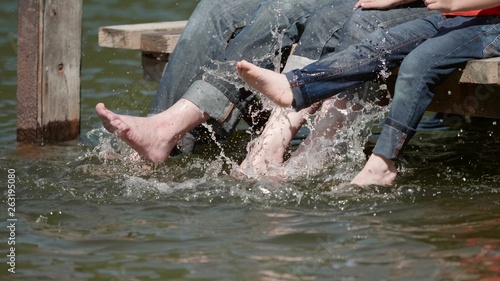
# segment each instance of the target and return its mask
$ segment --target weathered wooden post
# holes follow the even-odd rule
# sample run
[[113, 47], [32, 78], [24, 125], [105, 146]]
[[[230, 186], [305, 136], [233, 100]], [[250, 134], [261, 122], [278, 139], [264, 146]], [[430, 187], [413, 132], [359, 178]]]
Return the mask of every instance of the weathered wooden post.
[[61, 142], [78, 138], [80, 130], [80, 79], [81, 57], [82, 11], [82, 0], [18, 0], [18, 73], [17, 106], [18, 121], [17, 126], [17, 141], [27, 143]]

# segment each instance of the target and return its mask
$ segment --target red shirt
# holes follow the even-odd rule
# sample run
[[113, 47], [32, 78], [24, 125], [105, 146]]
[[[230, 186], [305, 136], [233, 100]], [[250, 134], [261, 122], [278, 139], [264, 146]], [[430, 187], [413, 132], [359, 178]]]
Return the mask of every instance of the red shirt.
[[443, 13], [444, 15], [461, 16], [483, 16], [500, 15], [500, 6], [499, 6], [491, 8], [482, 10], [475, 10], [459, 12], [447, 13]]

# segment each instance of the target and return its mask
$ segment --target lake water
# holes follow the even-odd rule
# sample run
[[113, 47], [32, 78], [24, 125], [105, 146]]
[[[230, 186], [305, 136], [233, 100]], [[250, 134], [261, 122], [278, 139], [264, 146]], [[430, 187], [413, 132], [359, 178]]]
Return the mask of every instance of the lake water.
[[[208, 144], [205, 152], [178, 156], [155, 168], [104, 157], [106, 153], [124, 150], [121, 145], [103, 131], [94, 111], [95, 104], [102, 100], [115, 110], [135, 115], [145, 115], [153, 97], [157, 84], [143, 81], [138, 52], [99, 48], [97, 44], [98, 26], [187, 19], [197, 1], [106, 1], [84, 0], [82, 87], [82, 130], [81, 139], [58, 145], [31, 146], [16, 144], [16, 55], [17, 1], [3, 0], [0, 6], [0, 181], [2, 185], [0, 220], [6, 224], [0, 230], [0, 280], [500, 280], [500, 132], [496, 120], [471, 120], [456, 130], [419, 132], [404, 155], [400, 179], [390, 188], [359, 188], [340, 185], [355, 174], [362, 165], [364, 140], [356, 138], [359, 124], [351, 124], [342, 132], [340, 144], [321, 151], [322, 157], [311, 155], [308, 165], [289, 172], [299, 174], [294, 179], [282, 182], [264, 181], [240, 182], [229, 175], [230, 163], [238, 163], [244, 155], [246, 138], [243, 131], [220, 149]], [[15, 231], [8, 215], [8, 183], [16, 176]], [[11, 256], [15, 253], [15, 274], [9, 272]]]

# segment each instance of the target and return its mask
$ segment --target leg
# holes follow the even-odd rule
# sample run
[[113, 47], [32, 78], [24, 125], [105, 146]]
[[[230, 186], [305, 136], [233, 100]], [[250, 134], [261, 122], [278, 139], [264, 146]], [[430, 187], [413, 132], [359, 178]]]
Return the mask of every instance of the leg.
[[157, 114], [167, 109], [180, 99], [187, 90], [193, 81], [201, 79], [202, 73], [201, 67], [209, 64], [212, 59], [222, 54], [227, 47], [230, 40], [250, 21], [250, 17], [258, 8], [263, 0], [249, 0], [245, 1], [235, 0], [203, 0], [197, 6], [190, 17], [178, 43], [177, 42], [176, 48], [170, 57], [158, 88], [152, 105], [148, 114]]
[[244, 60], [237, 63], [237, 71], [240, 76], [248, 85], [264, 95], [279, 106], [286, 107], [291, 107], [293, 100], [293, 94], [291, 86], [285, 75], [263, 68], [257, 66]]
[[469, 60], [489, 57], [500, 54], [500, 47], [493, 43], [498, 37], [500, 33], [500, 25], [495, 17], [497, 24], [493, 25], [487, 17], [470, 18], [456, 17], [451, 22], [447, 20], [439, 23], [441, 28], [439, 33], [422, 44], [406, 57], [400, 68], [396, 85], [395, 92], [390, 111], [373, 152], [362, 171], [351, 182], [355, 184], [362, 185], [376, 184], [381, 185], [387, 185], [392, 183], [396, 177], [396, 171], [391, 160], [396, 159], [415, 133], [417, 126], [433, 97], [433, 87], [448, 76], [457, 68], [462, 66]]
[[114, 133], [122, 140], [126, 142], [129, 146], [139, 153], [143, 159], [156, 163], [163, 162], [168, 156], [182, 136], [189, 131], [209, 118], [206, 114], [200, 111], [197, 107], [187, 100], [182, 99], [167, 110], [159, 114], [148, 117], [138, 117], [116, 114], [110, 111], [100, 102], [96, 107], [97, 115], [101, 118], [103, 125], [109, 132]]
[[[387, 11], [367, 10], [349, 17], [340, 33], [336, 22], [332, 22], [331, 10], [324, 7], [315, 12], [315, 16], [308, 20], [308, 24], [299, 44], [292, 55], [288, 59], [284, 72], [304, 66], [319, 59], [321, 55], [332, 52], [338, 44], [339, 37], [342, 36], [342, 46], [362, 41], [369, 33], [378, 28], [388, 28], [401, 23], [426, 16], [431, 13], [425, 7], [413, 5], [410, 9], [406, 6]], [[273, 109], [278, 112], [273, 114], [262, 134], [250, 147], [248, 154], [241, 166], [247, 174], [256, 174], [269, 175], [270, 167], [276, 167], [283, 163], [284, 152], [288, 144], [305, 121], [304, 116], [314, 113], [315, 108], [307, 108], [305, 115], [303, 110], [298, 113], [291, 110]], [[291, 158], [295, 158], [308, 150], [310, 146], [314, 146], [318, 137], [332, 137], [342, 125], [346, 116], [339, 109], [346, 109], [347, 98], [340, 100], [328, 100], [323, 103], [320, 115], [311, 133], [297, 149], [292, 153]]]
[[397, 176], [397, 169], [391, 160], [384, 157], [375, 153], [373, 153], [369, 158], [362, 171], [357, 174], [350, 183], [362, 186], [373, 185], [380, 185], [382, 186], [391, 185]]
[[[278, 173], [271, 172], [271, 168], [278, 168], [283, 162], [284, 153], [288, 144], [293, 138], [304, 122], [306, 116], [315, 112], [319, 104], [297, 112], [276, 107], [272, 109], [272, 114], [268, 121], [269, 126], [264, 129], [260, 137], [258, 138], [249, 145], [249, 150], [246, 159], [242, 162], [241, 167], [246, 174], [250, 175], [262, 175], [271, 176]], [[334, 49], [338, 42], [338, 38], [337, 33], [340, 29], [343, 23], [352, 12], [352, 8], [356, 1], [338, 2], [332, 3], [315, 10], [313, 17], [309, 17], [303, 34], [292, 55], [288, 57], [285, 69], [293, 69], [302, 67], [313, 61], [318, 60], [323, 53]]]
[[307, 115], [315, 112], [320, 103], [299, 112], [284, 109], [278, 107], [274, 108], [267, 124], [262, 134], [249, 145], [248, 153], [245, 159], [240, 166], [242, 172], [249, 176], [255, 176], [280, 177], [280, 165], [283, 164], [283, 156], [288, 145], [302, 125]]
[[[221, 3], [206, 0], [200, 3], [190, 20], [177, 46], [186, 52], [174, 52], [165, 72], [150, 113], [157, 113], [167, 108], [179, 98], [178, 93], [182, 92], [182, 97], [189, 100], [203, 111], [209, 114], [218, 134], [224, 136], [230, 133], [240, 120], [240, 114], [245, 111], [255, 96], [240, 90], [238, 86], [219, 78], [224, 75], [221, 63], [212, 64], [212, 60], [222, 62], [240, 59], [242, 57], [260, 59], [265, 67], [274, 67], [276, 54], [289, 47], [300, 37], [303, 27], [313, 8], [328, 3], [335, 2], [344, 3], [338, 0], [316, 0], [305, 2], [260, 0], [258, 5], [252, 1], [241, 8], [246, 2], [240, 1]], [[205, 39], [194, 46], [196, 50], [189, 52], [193, 47], [191, 43], [199, 38]], [[206, 25], [212, 28], [208, 30], [196, 28]], [[213, 42], [207, 42], [207, 34], [214, 38]], [[224, 12], [222, 16], [218, 14], [220, 10]], [[218, 26], [227, 27], [226, 31]], [[210, 46], [206, 55], [206, 46]], [[245, 119], [249, 124], [253, 120]], [[255, 10], [250, 11], [249, 6]], [[195, 58], [190, 58], [193, 53]]]
[[[221, 55], [215, 58], [213, 63], [205, 65], [205, 72], [203, 78], [194, 82], [183, 97], [191, 101], [207, 113], [222, 126], [225, 132], [230, 133], [239, 121], [242, 112], [248, 112], [247, 107], [256, 96], [248, 91], [242, 91], [242, 83], [233, 73], [234, 66], [230, 63], [243, 59], [255, 61], [261, 66], [273, 70], [279, 68], [280, 53], [289, 48], [299, 40], [313, 10], [322, 5], [329, 4], [344, 3], [339, 0], [315, 0], [305, 2], [286, 0], [284, 1], [266, 1], [251, 17], [251, 22], [232, 39], [227, 48]], [[350, 4], [355, 2], [353, 0], [349, 0]], [[336, 18], [336, 14], [330, 17]]]
[[433, 21], [437, 21], [435, 16], [431, 16], [423, 20], [416, 20], [397, 26], [386, 31], [382, 30], [375, 31], [365, 40], [359, 44], [353, 45], [342, 51], [324, 56], [320, 61], [311, 64], [301, 69], [294, 70], [283, 75], [273, 74], [263, 69], [259, 69], [244, 61], [240, 62], [237, 66], [240, 75], [246, 83], [253, 87], [278, 104], [285, 107], [291, 106], [293, 101], [294, 107], [298, 110], [336, 94], [341, 91], [360, 84], [376, 77], [379, 71], [384, 71], [397, 65], [410, 51], [437, 32]]
[[[332, 89], [336, 92], [361, 83], [374, 77], [373, 70], [383, 70], [380, 65], [385, 63], [381, 60], [389, 60], [389, 66], [393, 66], [415, 47], [414, 45], [435, 34], [435, 27], [421, 20], [408, 25], [401, 25], [391, 29], [387, 32], [380, 30], [374, 32], [364, 41], [344, 49], [341, 53], [337, 52], [324, 56], [321, 62], [312, 63], [303, 69], [288, 73], [288, 81], [296, 88], [305, 84], [317, 84], [328, 83], [330, 87], [333, 82], [349, 80], [355, 81], [339, 83]], [[294, 97], [290, 87], [282, 77], [254, 67], [247, 62], [241, 61], [237, 66], [238, 73], [246, 83], [256, 90], [262, 93], [280, 106], [287, 107], [291, 106]], [[349, 24], [344, 27], [351, 34], [350, 30], [359, 29], [359, 18], [367, 18], [367, 13], [359, 10], [350, 17]], [[314, 101], [309, 97], [300, 98], [300, 100], [306, 99], [308, 104], [300, 105], [302, 109], [315, 102], [325, 99], [330, 95], [323, 94], [319, 97], [313, 97]], [[391, 11], [395, 17], [395, 22], [404, 22], [405, 18], [421, 17], [427, 13], [417, 13], [414, 17], [397, 16], [400, 14]], [[350, 43], [356, 41], [350, 36], [345, 36], [350, 39], [342, 40], [338, 45], [344, 46], [346, 41]], [[352, 61], [363, 61], [359, 66], [353, 67]], [[380, 21], [380, 17], [376, 17], [377, 13], [370, 17]], [[368, 30], [374, 28], [365, 23]], [[385, 23], [390, 22], [390, 18], [385, 18]], [[387, 55], [388, 50], [393, 54]], [[323, 92], [333, 92], [327, 91], [319, 89]], [[308, 82], [301, 82], [302, 79]]]
[[310, 133], [300, 146], [291, 154], [291, 157], [297, 157], [304, 153], [307, 153], [311, 146], [315, 146], [315, 141], [322, 138], [332, 139], [337, 132], [343, 125], [347, 117], [351, 118], [355, 116], [347, 116], [341, 111], [346, 109], [348, 100], [347, 98], [343, 99], [338, 99], [334, 97], [323, 102], [320, 110], [317, 115]]
[[[276, 52], [277, 44], [272, 30], [273, 22], [277, 21], [279, 30], [287, 29], [288, 39], [286, 44], [291, 45], [291, 40], [295, 38], [307, 18], [314, 3], [326, 3], [333, 0], [316, 0], [305, 3], [292, 1], [282, 1], [260, 0], [257, 6], [255, 1], [231, 1], [227, 3], [210, 1], [202, 1], [190, 21], [178, 46], [183, 52], [176, 51], [164, 75], [152, 108], [151, 113], [156, 113], [160, 112], [171, 104], [178, 105], [174, 103], [179, 97], [175, 94], [185, 85], [189, 85], [194, 73], [200, 77], [203, 65], [207, 65], [215, 56], [225, 60], [231, 55], [238, 56], [242, 53], [252, 58], [256, 53], [263, 57]], [[156, 146], [141, 140], [140, 135], [143, 130], [126, 124], [132, 124], [142, 122], [124, 116], [114, 115], [108, 116], [109, 112], [101, 105], [96, 108], [105, 125], [112, 131], [118, 131], [120, 136], [142, 155], [147, 159], [156, 162], [164, 160], [172, 148], [172, 144], [177, 142], [181, 136], [201, 123], [208, 120], [208, 116], [222, 122], [230, 118], [232, 125], [237, 123], [239, 117], [226, 113], [233, 108], [224, 94], [206, 95], [206, 91], [214, 90], [215, 87], [200, 87], [196, 85], [190, 87], [187, 93], [183, 93], [185, 100], [181, 104], [188, 100], [196, 107], [198, 114], [204, 111], [204, 118], [191, 120], [188, 113], [183, 122], [177, 122], [175, 127], [161, 136], [161, 143], [169, 143], [162, 146], [167, 150], [156, 155], [150, 151], [149, 147]], [[211, 97], [210, 102], [198, 104], [199, 99], [191, 100], [193, 96], [206, 96]], [[171, 120], [182, 115], [172, 116], [167, 113], [160, 120]], [[215, 33], [207, 32], [206, 28], [199, 29], [199, 26], [210, 27]], [[224, 17], [213, 16], [221, 11], [225, 11]], [[263, 46], [259, 48], [254, 45], [256, 39]], [[210, 46], [209, 50], [209, 56], [201, 54], [207, 51], [206, 46]], [[194, 39], [199, 41], [199, 45], [190, 44]], [[189, 52], [194, 45], [197, 52]], [[118, 123], [120, 127], [116, 127], [111, 123]], [[228, 33], [225, 27], [230, 28]], [[174, 90], [169, 92], [166, 88]], [[249, 11], [255, 8], [254, 12]]]

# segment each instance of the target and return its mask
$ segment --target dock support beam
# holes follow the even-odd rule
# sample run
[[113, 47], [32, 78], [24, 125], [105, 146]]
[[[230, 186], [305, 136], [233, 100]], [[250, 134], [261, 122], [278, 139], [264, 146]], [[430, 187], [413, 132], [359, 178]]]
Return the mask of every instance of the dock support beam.
[[53, 143], [76, 139], [80, 132], [80, 80], [81, 58], [82, 12], [82, 0], [18, 0], [18, 50], [17, 125], [17, 141], [25, 143]]

